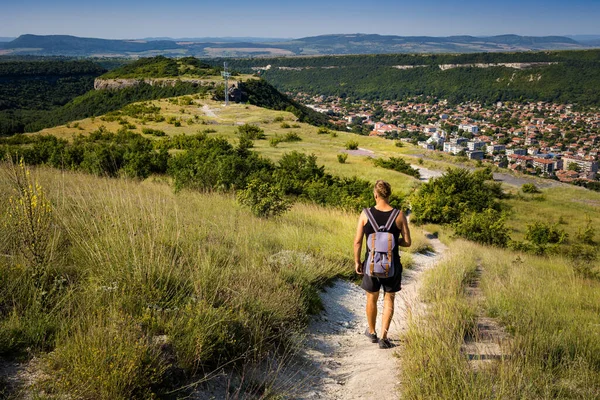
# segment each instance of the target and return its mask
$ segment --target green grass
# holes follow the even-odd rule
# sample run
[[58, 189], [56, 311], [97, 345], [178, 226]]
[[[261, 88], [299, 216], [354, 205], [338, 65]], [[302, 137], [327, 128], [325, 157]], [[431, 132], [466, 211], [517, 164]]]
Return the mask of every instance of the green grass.
[[[252, 217], [248, 211], [239, 207], [231, 196], [182, 192], [176, 195], [166, 183], [107, 179], [40, 168], [32, 174], [51, 203], [54, 229], [47, 233], [52, 245], [43, 267], [47, 273], [42, 279], [34, 273], [35, 267], [25, 256], [24, 245], [5, 224], [0, 234], [8, 239], [3, 245], [0, 266], [2, 285], [0, 291], [0, 353], [4, 355], [32, 352], [45, 358], [46, 371], [51, 378], [47, 384], [55, 391], [86, 397], [92, 392], [105, 399], [144, 397], [157, 385], [168, 385], [166, 369], [176, 367], [189, 376], [203, 373], [231, 361], [241, 364], [258, 361], [277, 344], [285, 346], [291, 334], [302, 328], [310, 312], [319, 311], [318, 287], [336, 276], [350, 277], [353, 270], [351, 246], [356, 216], [300, 203], [279, 219], [265, 220]], [[11, 210], [8, 199], [16, 194], [4, 178], [0, 187], [1, 210]], [[171, 364], [164, 366], [166, 354], [158, 354], [154, 339], [164, 334], [168, 339]], [[124, 346], [119, 343], [133, 343], [135, 348]], [[132, 382], [119, 383], [119, 376]]]
[[[294, 150], [316, 155], [318, 163], [326, 167], [326, 171], [334, 175], [345, 177], [357, 176], [373, 182], [379, 179], [388, 180], [396, 193], [409, 194], [418, 183], [418, 180], [395, 171], [375, 167], [368, 156], [349, 155], [345, 164], [339, 163], [337, 157], [345, 148], [346, 141], [353, 140], [359, 142], [359, 147], [373, 151], [373, 156], [383, 157], [398, 156], [409, 152], [408, 146], [404, 148], [397, 148], [392, 141], [374, 137], [366, 137], [340, 131], [336, 137], [317, 134], [318, 128], [305, 123], [297, 123], [299, 128], [282, 128], [281, 123], [286, 122], [292, 124], [297, 119], [291, 113], [266, 109], [244, 104], [230, 104], [227, 108], [220, 102], [205, 99], [195, 100], [193, 104], [185, 106], [171, 103], [166, 99], [149, 102], [161, 108], [160, 114], [167, 120], [160, 122], [149, 121], [142, 125], [141, 121], [135, 118], [127, 118], [129, 122], [133, 123], [139, 128], [133, 132], [140, 132], [144, 128], [161, 130], [170, 136], [180, 134], [191, 134], [208, 129], [214, 131], [209, 134], [224, 137], [233, 143], [238, 143], [237, 127], [245, 123], [257, 125], [266, 132], [266, 140], [254, 140], [254, 149], [264, 156], [275, 161], [279, 160], [283, 154]], [[117, 121], [110, 122], [104, 121], [100, 118], [80, 120], [79, 125], [83, 130], [61, 126], [41, 131], [42, 134], [52, 134], [66, 139], [81, 133], [92, 132], [102, 125], [114, 132], [121, 127]], [[298, 134], [302, 140], [297, 142], [282, 142], [276, 147], [269, 146], [269, 139], [276, 137], [283, 137], [290, 132]], [[181, 126], [177, 127], [167, 122], [172, 117], [182, 121]], [[204, 106], [214, 113], [216, 118], [203, 111]], [[192, 120], [191, 126], [186, 122]]]
[[[600, 394], [600, 342], [598, 335], [600, 323], [600, 281], [577, 278], [567, 260], [560, 258], [518, 257], [512, 252], [484, 247], [462, 241], [454, 241], [451, 246], [451, 253], [440, 265], [426, 274], [423, 296], [428, 305], [427, 312], [413, 312], [405, 338], [405, 348], [402, 354], [403, 397], [410, 399], [437, 398], [449, 399], [598, 398]], [[466, 336], [478, 336], [475, 323], [478, 313], [495, 318], [510, 333], [510, 339], [504, 347], [505, 356], [479, 369], [472, 368], [460, 348]], [[482, 270], [480, 285], [482, 292], [481, 299], [469, 299], [464, 288], [472, 281], [478, 264]]]

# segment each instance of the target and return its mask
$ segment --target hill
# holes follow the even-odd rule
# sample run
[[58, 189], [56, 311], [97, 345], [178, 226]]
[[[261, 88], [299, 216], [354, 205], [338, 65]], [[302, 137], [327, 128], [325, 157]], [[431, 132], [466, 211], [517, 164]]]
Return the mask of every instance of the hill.
[[[256, 59], [236, 59], [228, 61], [232, 67], [243, 72], [259, 72], [262, 77], [284, 92], [305, 92], [317, 95], [327, 95], [365, 99], [399, 99], [419, 95], [429, 95], [455, 102], [476, 100], [486, 103], [508, 100], [548, 101], [586, 105], [600, 105], [600, 96], [594, 88], [600, 86], [600, 50], [587, 50], [583, 51], [565, 51], [518, 53], [375, 55], [332, 56]], [[214, 63], [223, 61], [218, 59]]]
[[[192, 94], [208, 94], [219, 99], [224, 99], [224, 89], [219, 67], [213, 67], [194, 58], [171, 59], [160, 56], [153, 58], [141, 59], [108, 72], [99, 65], [89, 61], [60, 61], [0, 62], [0, 94], [5, 94], [0, 101], [0, 135], [34, 131], [88, 117], [101, 115], [121, 108], [132, 102]], [[329, 125], [328, 118], [294, 101], [279, 92], [264, 81], [259, 81], [248, 76], [234, 76], [235, 94], [232, 99], [264, 107], [280, 110], [289, 110], [295, 113], [300, 120], [319, 125]], [[107, 88], [113, 90], [93, 90]]]
[[[498, 249], [450, 239], [454, 227], [431, 224], [413, 228], [415, 251], [430, 249], [421, 229], [437, 233], [450, 247], [451, 257], [427, 274], [423, 292], [433, 313], [414, 314], [404, 340], [410, 351], [403, 351], [403, 393], [434, 398], [476, 397], [477, 392], [498, 400], [516, 393], [518, 397], [593, 397], [598, 391], [598, 302], [597, 257], [597, 244], [593, 227], [597, 225], [600, 194], [560, 184], [537, 194], [523, 193], [519, 187], [499, 186], [487, 179], [485, 171], [447, 173], [444, 185], [422, 184], [412, 176], [380, 166], [372, 159], [394, 157], [415, 163], [413, 146], [396, 147], [393, 141], [324, 130], [299, 121], [294, 114], [240, 103], [227, 106], [200, 94], [134, 103], [98, 117], [48, 129], [34, 135], [19, 135], [0, 140], [0, 151], [18, 152], [30, 164], [41, 165], [29, 173], [17, 166], [0, 165], [0, 173], [13, 178], [0, 180], [0, 203], [7, 212], [0, 234], [7, 240], [0, 242], [0, 289], [0, 355], [11, 360], [36, 356], [37, 363], [29, 364], [40, 381], [27, 390], [42, 388], [65, 396], [109, 399], [158, 397], [176, 389], [184, 396], [197, 380], [208, 380], [207, 386], [214, 389], [213, 372], [227, 369], [233, 383], [249, 394], [288, 396], [273, 384], [276, 373], [245, 375], [254, 366], [272, 362], [281, 367], [302, 344], [298, 340], [311, 314], [321, 309], [318, 289], [337, 276], [353, 278], [351, 246], [358, 210], [372, 203], [372, 183], [381, 177], [391, 183], [399, 206], [410, 196], [435, 195], [427, 204], [451, 215], [489, 201], [507, 213], [493, 223], [505, 223], [513, 240], [524, 243], [534, 229], [564, 238], [564, 242], [539, 245], [547, 256], [538, 256], [527, 250]], [[502, 351], [511, 356], [490, 358], [483, 369], [471, 370], [471, 353], [462, 347], [467, 339], [480, 337], [480, 324], [493, 320], [505, 328], [512, 343]], [[233, 198], [263, 187], [257, 181], [269, 187], [258, 191], [258, 205], [268, 204], [281, 193], [296, 204], [287, 212], [276, 218], [258, 218]], [[444, 163], [426, 160], [422, 165], [440, 170]], [[408, 269], [413, 255], [403, 252], [402, 264]], [[466, 214], [480, 233], [477, 215]], [[482, 288], [474, 300], [467, 297], [479, 284]], [[31, 223], [36, 235], [27, 235]]]
[[461, 36], [442, 37], [378, 35], [374, 34], [348, 34], [326, 35], [293, 39], [268, 39], [234, 40], [230, 38], [214, 38], [182, 39], [177, 41], [172, 39], [114, 40], [58, 35], [43, 36], [27, 34], [5, 43], [0, 43], [0, 48], [6, 54], [60, 55], [77, 56], [119, 56], [123, 57], [161, 55], [212, 57], [222, 56], [231, 57], [298, 55], [403, 53], [455, 53], [577, 49], [582, 49], [589, 46], [571, 38], [559, 36], [536, 37], [513, 35], [503, 35], [487, 37]]
[[68, 103], [76, 97], [80, 96], [93, 89], [94, 85], [94, 79], [107, 71], [103, 67], [90, 61], [47, 60], [43, 61], [0, 61], [0, 135], [24, 132], [28, 125], [37, 121], [44, 116]]

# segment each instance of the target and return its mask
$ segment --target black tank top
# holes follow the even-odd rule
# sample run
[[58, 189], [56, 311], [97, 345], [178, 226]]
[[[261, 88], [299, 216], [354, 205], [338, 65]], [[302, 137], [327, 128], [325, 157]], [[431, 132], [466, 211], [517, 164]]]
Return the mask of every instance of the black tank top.
[[[399, 251], [399, 247], [398, 245], [401, 232], [394, 222], [390, 230], [394, 237], [396, 244], [393, 250], [394, 265], [398, 266], [398, 268], [395, 268], [395, 275], [401, 272], [401, 267]], [[386, 211], [378, 211], [375, 207], [371, 207], [370, 210], [375, 220], [379, 226], [385, 225], [387, 222], [391, 213], [394, 210]], [[371, 225], [368, 220], [364, 227], [364, 231], [365, 239], [371, 234], [375, 232], [375, 230]], [[367, 247], [365, 258], [366, 261], [368, 258], [369, 252]]]

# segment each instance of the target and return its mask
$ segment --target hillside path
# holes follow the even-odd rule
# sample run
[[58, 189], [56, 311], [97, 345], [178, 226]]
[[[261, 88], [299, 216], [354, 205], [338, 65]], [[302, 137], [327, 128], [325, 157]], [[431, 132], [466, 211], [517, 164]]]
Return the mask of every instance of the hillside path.
[[[298, 388], [294, 398], [307, 399], [355, 400], [362, 399], [396, 399], [400, 398], [401, 368], [397, 354], [402, 349], [399, 337], [408, 327], [408, 313], [425, 307], [419, 300], [418, 294], [421, 287], [423, 273], [438, 263], [446, 248], [437, 238], [431, 238], [430, 241], [436, 253], [414, 254], [415, 267], [404, 272], [402, 289], [396, 296], [396, 309], [390, 329], [389, 337], [396, 347], [388, 350], [379, 349], [378, 345], [369, 342], [364, 333], [367, 326], [365, 313], [366, 297], [364, 291], [354, 283], [339, 280], [325, 290], [321, 296], [325, 310], [321, 314], [313, 319], [309, 325], [304, 353], [306, 364], [296, 370], [295, 380]], [[378, 307], [377, 331], [380, 332], [381, 316], [384, 295], [380, 295]]]

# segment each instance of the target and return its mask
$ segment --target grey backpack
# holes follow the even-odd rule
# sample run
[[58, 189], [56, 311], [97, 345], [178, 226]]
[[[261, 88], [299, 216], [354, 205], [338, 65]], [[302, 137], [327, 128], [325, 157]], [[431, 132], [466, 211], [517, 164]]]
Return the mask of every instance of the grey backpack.
[[374, 277], [385, 278], [393, 276], [395, 271], [395, 266], [393, 260], [393, 250], [396, 245], [396, 240], [390, 230], [400, 212], [399, 210], [393, 209], [385, 225], [379, 226], [369, 209], [365, 207], [364, 211], [371, 225], [375, 231], [367, 237], [367, 246], [369, 254], [363, 269], [366, 275]]

